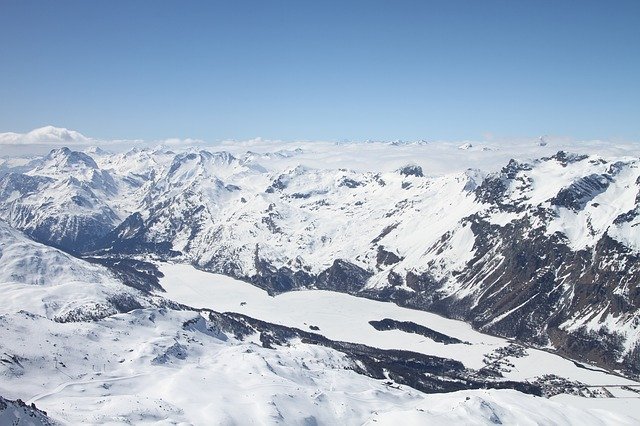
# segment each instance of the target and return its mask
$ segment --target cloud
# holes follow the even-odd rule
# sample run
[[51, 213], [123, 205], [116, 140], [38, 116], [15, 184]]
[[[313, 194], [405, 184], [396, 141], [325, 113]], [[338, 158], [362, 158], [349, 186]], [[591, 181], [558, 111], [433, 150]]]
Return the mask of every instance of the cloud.
[[203, 141], [205, 140], [189, 138], [184, 139], [176, 138], [171, 138], [163, 140], [157, 141], [155, 142], [159, 144], [166, 146], [184, 146], [203, 145], [207, 142]]
[[55, 146], [63, 144], [66, 145], [86, 145], [95, 144], [95, 140], [87, 137], [76, 131], [50, 126], [45, 126], [31, 131], [27, 133], [13, 133], [15, 132], [0, 133], [0, 145], [50, 145]]
[[12, 132], [0, 133], [0, 146], [4, 146], [7, 149], [22, 150], [39, 147], [42, 149], [63, 146], [74, 147], [78, 148], [83, 147], [96, 146], [126, 149], [132, 146], [148, 146], [187, 147], [197, 145], [204, 145], [206, 142], [200, 139], [188, 138], [171, 138], [159, 140], [124, 139], [110, 140], [99, 139], [88, 137], [77, 131], [67, 129], [53, 126], [45, 126], [26, 133], [18, 133]]

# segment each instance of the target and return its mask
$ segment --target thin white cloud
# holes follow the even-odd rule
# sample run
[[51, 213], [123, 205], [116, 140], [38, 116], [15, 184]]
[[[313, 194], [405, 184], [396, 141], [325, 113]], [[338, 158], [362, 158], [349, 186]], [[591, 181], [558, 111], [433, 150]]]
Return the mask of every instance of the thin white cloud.
[[203, 145], [207, 142], [203, 141], [205, 140], [189, 138], [184, 139], [176, 138], [170, 138], [154, 142], [164, 146], [184, 146]]
[[[161, 140], [101, 140], [84, 136], [79, 132], [47, 126], [24, 134], [12, 133], [0, 133], [0, 157], [38, 155], [45, 154], [54, 147], [67, 146], [78, 150], [96, 146], [107, 149], [112, 152], [126, 151], [134, 147], [143, 148], [156, 148], [163, 147], [175, 151], [197, 147], [197, 149], [226, 150], [241, 156], [250, 150], [259, 153], [272, 153], [302, 149], [294, 155], [270, 156], [269, 162], [273, 167], [297, 164], [321, 168], [327, 167], [377, 171], [382, 170], [394, 170], [408, 163], [416, 163], [422, 166], [426, 173], [436, 174], [453, 171], [460, 171], [470, 168], [478, 168], [487, 171], [494, 171], [505, 165], [512, 158], [527, 160], [551, 155], [560, 150], [579, 153], [598, 153], [604, 156], [640, 156], [640, 143], [620, 141], [581, 141], [565, 136], [544, 135], [545, 144], [540, 144], [540, 137], [504, 137], [493, 134], [483, 140], [452, 141], [436, 140], [426, 143], [395, 144], [385, 141], [340, 143], [325, 141], [287, 141], [258, 138], [247, 140], [226, 140], [215, 143], [208, 143], [200, 139], [184, 138], [172, 138]], [[468, 142], [468, 149], [464, 150], [458, 148]]]
[[172, 149], [186, 148], [194, 146], [202, 146], [207, 143], [203, 140], [192, 138], [170, 138], [158, 140], [125, 139], [100, 139], [88, 137], [77, 131], [53, 126], [45, 126], [26, 133], [18, 133], [12, 132], [0, 133], [0, 157], [41, 155], [46, 153], [53, 148], [64, 146], [80, 150], [95, 147], [105, 148], [114, 152], [127, 150], [133, 147], [153, 147], [162, 146]]

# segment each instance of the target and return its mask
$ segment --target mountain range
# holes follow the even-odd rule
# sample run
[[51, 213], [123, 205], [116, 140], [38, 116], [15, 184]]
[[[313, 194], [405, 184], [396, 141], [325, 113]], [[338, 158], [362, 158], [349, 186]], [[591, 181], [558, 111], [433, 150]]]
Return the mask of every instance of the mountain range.
[[[42, 322], [90, 324], [114, 334], [117, 315], [146, 315], [138, 312], [156, 312], [172, 333], [180, 333], [173, 322], [189, 323], [239, 339], [258, 333], [263, 346], [286, 346], [297, 338], [311, 348], [340, 352], [355, 371], [375, 379], [386, 377], [422, 392], [505, 387], [540, 396], [549, 390], [548, 381], [533, 383], [521, 381], [497, 382], [454, 360], [416, 358], [413, 374], [396, 366], [405, 355], [331, 339], [284, 324], [277, 325], [249, 316], [211, 311], [188, 320], [185, 300], [173, 300], [162, 284], [167, 280], [162, 265], [186, 264], [206, 273], [223, 275], [254, 286], [273, 296], [302, 291], [337, 292], [462, 320], [483, 334], [509, 339], [522, 348], [538, 348], [631, 379], [640, 376], [640, 231], [640, 161], [637, 156], [577, 146], [572, 150], [537, 143], [512, 149], [513, 158], [502, 161], [509, 149], [471, 144], [445, 148], [426, 141], [397, 143], [280, 145], [265, 149], [137, 148], [114, 154], [96, 147], [79, 151], [56, 147], [46, 155], [0, 160], [0, 279], [5, 296], [0, 305], [9, 335], [26, 313], [38, 316], [25, 321], [49, 333], [60, 333]], [[402, 330], [457, 344], [465, 343], [418, 324], [390, 319], [371, 324], [379, 330]], [[155, 364], [190, 354], [189, 345], [178, 338]], [[462, 157], [446, 170], [430, 168], [436, 154], [441, 159]], [[370, 150], [378, 160], [367, 163], [358, 153]], [[32, 356], [13, 348], [17, 363]], [[16, 363], [7, 355], [3, 360], [17, 374]], [[439, 379], [415, 380], [415, 371]], [[351, 158], [355, 167], [343, 167]]]

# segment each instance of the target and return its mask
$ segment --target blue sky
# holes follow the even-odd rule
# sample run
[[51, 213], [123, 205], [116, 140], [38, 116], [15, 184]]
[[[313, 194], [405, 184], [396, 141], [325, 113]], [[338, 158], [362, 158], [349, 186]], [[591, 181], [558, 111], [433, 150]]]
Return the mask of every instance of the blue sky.
[[160, 139], [170, 137], [189, 137], [209, 140], [254, 138], [324, 140], [365, 139], [481, 139], [487, 137], [519, 137], [546, 134], [588, 139], [602, 138], [640, 140], [640, 1], [510, 1], [473, 0], [463, 1], [303, 1], [54, 1], [0, 0], [0, 131], [23, 132], [48, 124], [74, 129], [96, 138]]

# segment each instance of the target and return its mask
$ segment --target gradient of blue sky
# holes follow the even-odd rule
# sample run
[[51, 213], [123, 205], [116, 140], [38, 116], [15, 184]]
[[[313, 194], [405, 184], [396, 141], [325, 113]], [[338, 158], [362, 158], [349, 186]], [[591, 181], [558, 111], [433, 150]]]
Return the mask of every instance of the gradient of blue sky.
[[503, 136], [565, 135], [583, 139], [600, 138], [640, 139], [640, 1], [499, 0], [385, 1], [52, 1], [0, 0], [0, 131], [25, 131], [48, 124], [75, 129], [93, 137], [158, 139], [169, 137], [192, 137], [212, 141], [228, 138], [244, 139], [258, 136], [277, 139], [480, 139], [489, 134]]

